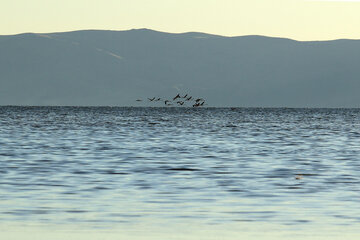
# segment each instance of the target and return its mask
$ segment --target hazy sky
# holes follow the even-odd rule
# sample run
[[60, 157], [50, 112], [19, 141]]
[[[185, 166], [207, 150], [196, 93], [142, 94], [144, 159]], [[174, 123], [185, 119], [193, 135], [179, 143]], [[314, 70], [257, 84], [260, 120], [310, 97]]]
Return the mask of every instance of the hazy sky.
[[204, 32], [228, 36], [236, 36], [254, 34], [271, 36], [286, 37], [301, 40], [319, 40], [343, 38], [360, 39], [360, 1], [351, 0], [0, 0], [0, 35], [13, 34], [25, 32], [54, 32], [89, 29], [125, 30], [135, 28], [146, 28], [175, 33], [193, 31]]

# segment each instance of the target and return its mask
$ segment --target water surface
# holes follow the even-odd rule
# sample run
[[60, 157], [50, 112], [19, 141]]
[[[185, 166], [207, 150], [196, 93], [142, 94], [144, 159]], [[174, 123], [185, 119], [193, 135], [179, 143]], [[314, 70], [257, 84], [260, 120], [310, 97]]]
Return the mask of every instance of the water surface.
[[136, 239], [231, 239], [241, 236], [269, 239], [271, 235], [275, 238], [334, 237], [352, 239], [360, 237], [360, 109], [312, 109], [210, 108], [139, 108], [81, 107], [0, 107], [0, 229], [4, 235], [24, 230], [41, 229], [54, 239], [53, 231], [73, 231], [86, 239], [96, 236], [89, 233], [109, 233]]

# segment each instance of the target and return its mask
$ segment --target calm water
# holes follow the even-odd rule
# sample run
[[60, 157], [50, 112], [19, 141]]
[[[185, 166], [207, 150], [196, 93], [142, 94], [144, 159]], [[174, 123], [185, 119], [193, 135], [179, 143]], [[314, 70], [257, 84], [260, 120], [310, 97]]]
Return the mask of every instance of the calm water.
[[44, 229], [68, 229], [131, 232], [146, 239], [162, 235], [168, 238], [177, 234], [184, 239], [208, 239], [212, 230], [224, 238], [256, 233], [266, 239], [267, 234], [283, 233], [288, 235], [328, 237], [328, 234], [359, 236], [360, 232], [360, 109], [234, 109], [204, 108], [200, 109], [184, 108], [85, 108], [63, 107], [0, 107], [0, 229], [12, 228], [17, 231], [30, 226], [40, 227]]

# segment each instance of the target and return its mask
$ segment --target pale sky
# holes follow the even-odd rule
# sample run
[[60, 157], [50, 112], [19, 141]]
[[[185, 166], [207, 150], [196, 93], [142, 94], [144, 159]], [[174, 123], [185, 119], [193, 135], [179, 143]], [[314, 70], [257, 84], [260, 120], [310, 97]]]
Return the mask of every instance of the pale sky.
[[136, 28], [147, 28], [167, 32], [177, 33], [193, 31], [210, 33], [227, 36], [260, 35], [279, 37], [285, 37], [300, 40], [325, 40], [343, 38], [360, 39], [360, 1], [351, 0], [0, 0], [0, 35], [14, 34], [26, 32], [47, 33], [89, 29], [126, 30]]

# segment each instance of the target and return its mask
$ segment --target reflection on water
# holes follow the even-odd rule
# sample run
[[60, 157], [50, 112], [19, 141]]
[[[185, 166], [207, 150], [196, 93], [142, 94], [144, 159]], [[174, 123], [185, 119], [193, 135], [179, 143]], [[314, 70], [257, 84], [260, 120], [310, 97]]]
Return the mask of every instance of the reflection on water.
[[164, 233], [171, 229], [178, 232], [177, 226], [182, 226], [192, 232], [181, 230], [183, 236], [189, 236], [201, 228], [210, 230], [215, 228], [220, 237], [231, 232], [235, 234], [258, 231], [258, 224], [274, 232], [279, 230], [297, 234], [311, 233], [319, 229], [326, 231], [336, 230], [359, 235], [360, 219], [360, 109], [261, 109], [126, 108], [25, 107], [0, 107], [0, 220], [2, 226], [35, 224], [44, 225], [50, 228], [56, 226], [74, 226], [83, 229], [132, 229], [146, 232], [146, 226]]

